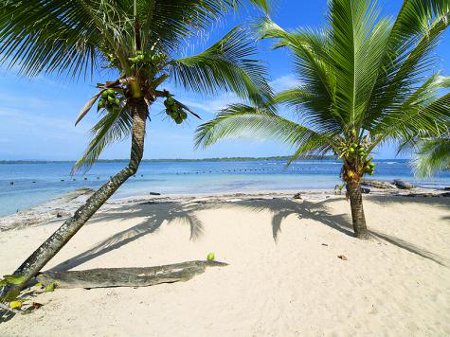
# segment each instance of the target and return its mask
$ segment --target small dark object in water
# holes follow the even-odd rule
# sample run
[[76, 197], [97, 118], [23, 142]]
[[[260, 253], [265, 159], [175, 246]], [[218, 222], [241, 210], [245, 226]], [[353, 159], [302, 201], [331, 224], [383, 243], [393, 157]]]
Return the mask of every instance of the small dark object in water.
[[14, 182], [10, 182], [10, 185], [14, 185]]
[[87, 177], [85, 177], [84, 179], [86, 182], [87, 178]]
[[370, 192], [370, 189], [366, 187], [362, 187], [360, 188], [362, 193], [367, 194], [371, 193]]
[[73, 179], [73, 181], [76, 181], [76, 179]]
[[37, 182], [35, 181], [31, 182], [34, 184]]
[[63, 182], [66, 180], [62, 179], [59, 181]]
[[56, 216], [58, 218], [62, 218], [62, 215], [59, 213], [57, 213]]
[[143, 177], [143, 174], [139, 175], [142, 177]]
[[410, 189], [414, 188], [414, 185], [410, 183], [397, 179], [395, 181], [394, 179], [394, 184], [400, 189]]
[[161, 195], [161, 193], [155, 192], [151, 192], [148, 194], [153, 195]]
[[302, 199], [301, 194], [302, 193], [298, 193], [294, 195], [293, 198], [294, 199]]
[[101, 177], [97, 177], [97, 180], [101, 179], [99, 178]]

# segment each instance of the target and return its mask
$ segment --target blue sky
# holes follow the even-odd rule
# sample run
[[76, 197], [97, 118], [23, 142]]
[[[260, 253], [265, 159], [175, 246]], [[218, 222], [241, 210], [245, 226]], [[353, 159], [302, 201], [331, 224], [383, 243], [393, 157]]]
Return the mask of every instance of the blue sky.
[[[95, 92], [94, 84], [99, 80], [108, 80], [106, 71], [97, 73], [94, 79], [74, 82], [50, 76], [42, 76], [32, 79], [20, 77], [15, 72], [2, 69], [0, 75], [0, 160], [32, 159], [37, 160], [75, 160], [83, 153], [89, 138], [89, 130], [96, 120], [95, 110], [75, 128], [74, 121], [81, 107]], [[259, 139], [226, 140], [208, 149], [194, 150], [192, 141], [195, 128], [200, 123], [193, 119], [180, 126], [176, 125], [161, 114], [162, 106], [154, 105], [151, 110], [152, 122], [148, 124], [145, 158], [194, 158], [236, 156], [259, 156], [288, 155], [293, 151], [285, 145], [271, 141]], [[300, 26], [320, 27], [325, 23], [326, 0], [278, 0], [271, 16], [283, 28], [294, 28]], [[270, 71], [271, 83], [276, 90], [287, 88], [298, 81], [293, 75], [289, 54], [284, 51], [271, 51], [268, 41], [259, 45], [260, 51], [258, 57], [266, 63]], [[234, 95], [225, 93], [215, 96], [201, 96], [184, 91], [169, 84], [170, 88], [182, 101], [201, 114], [203, 120], [211, 119], [216, 111], [227, 104], [236, 101]], [[234, 17], [228, 17], [227, 20], [214, 28], [208, 40], [184, 51], [186, 54], [211, 44], [236, 24], [245, 21], [256, 13], [247, 10]], [[450, 75], [450, 43], [445, 43], [450, 35], [447, 31], [436, 51], [439, 59], [437, 66], [445, 75]], [[129, 158], [129, 141], [126, 140], [107, 149], [101, 157], [106, 159]], [[384, 15], [395, 16], [403, 0], [379, 0]], [[377, 150], [376, 158], [392, 158], [395, 154], [394, 149], [388, 146]]]

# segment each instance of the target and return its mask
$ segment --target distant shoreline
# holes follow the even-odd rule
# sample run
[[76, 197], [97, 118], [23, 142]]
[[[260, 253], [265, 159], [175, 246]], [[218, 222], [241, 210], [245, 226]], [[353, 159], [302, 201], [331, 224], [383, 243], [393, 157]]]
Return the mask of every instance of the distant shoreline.
[[[271, 161], [269, 160], [288, 161], [291, 157], [289, 156], [273, 156], [269, 157], [228, 157], [206, 158], [197, 159], [181, 158], [148, 159], [143, 159], [141, 163], [170, 162], [221, 162], [244, 161]], [[75, 161], [69, 160], [0, 160], [0, 164], [42, 164], [65, 163], [75, 163]], [[326, 161], [333, 160], [337, 160], [337, 157], [333, 156], [308, 156], [294, 161], [317, 160], [322, 160]], [[97, 163], [115, 163], [128, 162], [128, 159], [106, 159], [102, 160], [98, 160]], [[408, 161], [408, 159], [387, 158], [378, 160], [382, 161]]]

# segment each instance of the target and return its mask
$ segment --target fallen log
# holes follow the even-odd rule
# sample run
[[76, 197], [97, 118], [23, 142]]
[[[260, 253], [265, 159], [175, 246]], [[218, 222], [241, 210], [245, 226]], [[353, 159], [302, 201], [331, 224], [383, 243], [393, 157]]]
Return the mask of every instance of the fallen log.
[[376, 188], [381, 189], [396, 189], [397, 187], [393, 184], [389, 182], [385, 181], [376, 180], [368, 179], [362, 179], [361, 184], [367, 186]]
[[395, 179], [397, 180], [394, 180], [394, 184], [400, 189], [413, 189], [415, 186], [412, 184], [399, 179]]
[[55, 271], [48, 271], [38, 274], [37, 278], [44, 286], [55, 283], [58, 288], [84, 288], [88, 289], [95, 288], [122, 287], [144, 287], [164, 283], [169, 283], [188, 280], [199, 274], [203, 273], [207, 267], [221, 267], [229, 264], [215, 261], [190, 261], [176, 264], [149, 267], [137, 268], [104, 268], [76, 271], [65, 271], [61, 272]]

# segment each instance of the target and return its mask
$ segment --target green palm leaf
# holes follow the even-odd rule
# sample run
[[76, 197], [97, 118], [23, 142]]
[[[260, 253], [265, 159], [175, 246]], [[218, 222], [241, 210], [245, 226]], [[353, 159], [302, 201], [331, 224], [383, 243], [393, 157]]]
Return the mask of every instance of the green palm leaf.
[[326, 139], [329, 135], [317, 133], [308, 128], [301, 126], [274, 113], [270, 107], [257, 107], [240, 104], [235, 104], [227, 107], [213, 120], [201, 125], [197, 130], [195, 141], [196, 147], [205, 146], [209, 146], [224, 138], [231, 136], [240, 136], [245, 135], [251, 132], [254, 137], [271, 137], [295, 147], [310, 142], [310, 140], [319, 138]]
[[89, 169], [96, 161], [106, 147], [116, 142], [124, 139], [130, 135], [132, 127], [132, 117], [127, 107], [119, 108], [106, 112], [102, 118], [95, 124], [91, 131], [93, 135], [92, 140], [91, 140], [87, 149], [83, 155], [75, 164], [72, 170], [73, 174], [82, 168]]
[[442, 136], [439, 138], [424, 140], [421, 141], [418, 146], [419, 149], [416, 157], [413, 162], [413, 167], [417, 175], [421, 177], [431, 176], [434, 172], [442, 170], [450, 170], [450, 136], [448, 133], [446, 136]]
[[267, 75], [265, 69], [259, 61], [249, 58], [256, 53], [256, 49], [250, 38], [249, 32], [237, 26], [229, 32], [225, 37], [198, 55], [177, 59], [171, 62], [170, 67], [174, 79], [176, 83], [191, 90], [198, 92], [217, 93], [219, 88], [235, 92], [243, 98], [247, 98], [254, 102], [261, 103], [267, 99], [271, 94], [270, 88], [265, 80]]

